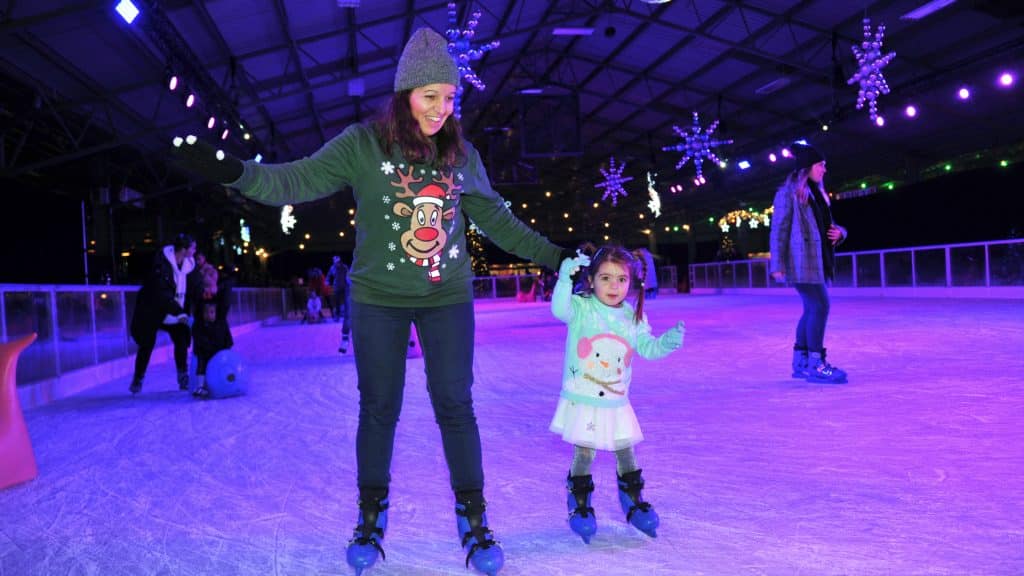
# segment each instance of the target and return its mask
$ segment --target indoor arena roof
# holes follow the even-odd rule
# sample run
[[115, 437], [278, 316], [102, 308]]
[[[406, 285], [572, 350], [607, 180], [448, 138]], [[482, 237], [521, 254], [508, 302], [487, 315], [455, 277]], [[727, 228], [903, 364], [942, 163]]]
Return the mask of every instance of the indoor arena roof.
[[[921, 178], [940, 164], [960, 158], [989, 161], [1003, 152], [1020, 154], [1024, 28], [1021, 3], [995, 0], [676, 0], [660, 3], [636, 0], [550, 1], [479, 0], [455, 3], [455, 21], [461, 29], [477, 10], [481, 11], [473, 44], [501, 41], [472, 66], [487, 87], [466, 86], [461, 117], [468, 136], [483, 150], [494, 184], [517, 203], [544, 200], [543, 191], [552, 189], [559, 208], [602, 201], [601, 172], [612, 156], [633, 179], [619, 207], [646, 209], [646, 171], [657, 171], [663, 211], [700, 219], [752, 203], [763, 206], [785, 169], [784, 158], [772, 165], [768, 154], [804, 137], [828, 156], [832, 188]], [[350, 123], [368, 118], [392, 93], [393, 72], [405, 41], [417, 27], [448, 28], [449, 8], [445, 1], [383, 0], [134, 0], [141, 13], [130, 25], [114, 9], [115, 2], [42, 0], [0, 4], [3, 142], [0, 175], [9, 178], [56, 178], [87, 161], [94, 170], [130, 171], [134, 189], [149, 197], [182, 187], [183, 173], [164, 162], [171, 136], [191, 132], [217, 141], [228, 121], [225, 148], [241, 156], [283, 161], [308, 155]], [[859, 68], [850, 47], [861, 45], [865, 16], [873, 31], [885, 24], [881, 53], [896, 55], [882, 70], [892, 92], [877, 98], [886, 125], [876, 127], [866, 108], [856, 109], [857, 87], [846, 82]], [[725, 168], [703, 163], [707, 184], [695, 187], [693, 162], [674, 168], [683, 154], [662, 149], [682, 142], [672, 126], [691, 131], [695, 111], [703, 128], [718, 120], [715, 138], [733, 141], [711, 149], [728, 162]], [[184, 89], [195, 90], [198, 101], [190, 110], [180, 101]], [[183, 84], [172, 94], [165, 81], [173, 72]], [[996, 79], [1006, 70], [1017, 78], [1005, 88]], [[955, 95], [962, 86], [972, 91], [967, 101]], [[908, 104], [917, 106], [914, 119], [904, 113]], [[217, 118], [214, 129], [205, 128], [210, 114]]]

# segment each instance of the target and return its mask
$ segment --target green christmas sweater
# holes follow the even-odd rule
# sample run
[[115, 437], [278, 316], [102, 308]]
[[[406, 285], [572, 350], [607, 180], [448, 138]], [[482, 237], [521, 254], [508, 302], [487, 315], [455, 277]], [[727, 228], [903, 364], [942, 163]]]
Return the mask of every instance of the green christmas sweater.
[[371, 124], [353, 124], [309, 157], [286, 163], [265, 165], [246, 160], [241, 178], [227, 185], [236, 188], [245, 196], [263, 204], [278, 206], [319, 200], [351, 185], [356, 202], [354, 259], [350, 270], [351, 298], [356, 302], [395, 307], [441, 306], [473, 300], [472, 271], [465, 233], [467, 217], [502, 250], [557, 270], [562, 250], [515, 217], [502, 198], [491, 186], [477, 150], [466, 141], [467, 162], [451, 170], [438, 170], [426, 165], [410, 165], [397, 151], [391, 156], [384, 154]]

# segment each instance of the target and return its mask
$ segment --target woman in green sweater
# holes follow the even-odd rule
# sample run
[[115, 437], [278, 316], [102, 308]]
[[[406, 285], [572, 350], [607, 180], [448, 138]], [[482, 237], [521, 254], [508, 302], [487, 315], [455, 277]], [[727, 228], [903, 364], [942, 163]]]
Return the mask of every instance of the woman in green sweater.
[[351, 186], [357, 204], [355, 252], [350, 272], [352, 334], [359, 382], [360, 408], [356, 445], [360, 514], [346, 557], [357, 573], [376, 562], [387, 523], [388, 491], [395, 430], [401, 408], [410, 325], [415, 324], [423, 351], [429, 393], [440, 430], [454, 495], [457, 525], [468, 560], [479, 571], [494, 575], [503, 565], [503, 553], [488, 527], [483, 494], [484, 483], [480, 439], [472, 402], [474, 331], [472, 272], [465, 236], [467, 216], [501, 249], [556, 270], [569, 253], [529, 228], [512, 214], [501, 197], [491, 186], [477, 150], [464, 137], [452, 110], [460, 72], [447, 50], [445, 39], [430, 29], [418, 29], [404, 47], [395, 77], [393, 98], [374, 121], [350, 126], [307, 158], [272, 166], [225, 157], [218, 161], [211, 147], [192, 138], [176, 139], [177, 152], [192, 169], [235, 188], [257, 202], [277, 206], [318, 200]]

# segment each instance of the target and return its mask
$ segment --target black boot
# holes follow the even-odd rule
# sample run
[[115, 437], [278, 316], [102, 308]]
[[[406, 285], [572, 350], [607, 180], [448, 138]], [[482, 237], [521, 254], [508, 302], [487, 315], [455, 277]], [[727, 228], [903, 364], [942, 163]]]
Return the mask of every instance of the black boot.
[[618, 477], [619, 494], [620, 504], [628, 522], [641, 531], [652, 537], [656, 537], [656, 530], [660, 521], [658, 514], [654, 510], [650, 503], [643, 500], [641, 493], [644, 486], [644, 481], [641, 474], [642, 471], [638, 469]]
[[567, 479], [567, 487], [569, 491], [567, 502], [569, 513], [569, 522], [571, 529], [581, 537], [585, 543], [589, 544], [590, 538], [596, 533], [597, 527], [594, 510], [591, 506], [591, 496], [595, 488], [591, 475], [571, 476], [571, 472]]
[[366, 568], [370, 567], [376, 562], [378, 554], [384, 559], [385, 555], [381, 545], [387, 525], [387, 511], [389, 504], [386, 489], [361, 490], [359, 501], [359, 515], [358, 522], [348, 546], [346, 554], [348, 564], [354, 568], [357, 576]]
[[187, 371], [177, 371], [177, 379], [179, 390], [185, 391], [189, 390], [189, 377]]
[[499, 543], [494, 539], [493, 533], [489, 528], [485, 512], [486, 504], [480, 490], [459, 492], [456, 495], [456, 512], [457, 528], [462, 547], [467, 552], [466, 563], [467, 569], [471, 562], [475, 569], [488, 575], [493, 576], [502, 568], [504, 561], [503, 550]]
[[132, 395], [134, 395], [140, 392], [142, 388], [143, 382], [143, 377], [133, 377], [131, 384], [129, 389]]

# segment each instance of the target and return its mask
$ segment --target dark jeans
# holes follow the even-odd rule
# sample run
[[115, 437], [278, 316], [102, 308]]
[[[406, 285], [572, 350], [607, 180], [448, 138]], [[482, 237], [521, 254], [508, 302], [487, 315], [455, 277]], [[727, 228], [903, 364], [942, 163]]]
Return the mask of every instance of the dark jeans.
[[[188, 326], [180, 324], [173, 325], [162, 325], [160, 329], [165, 330], [170, 335], [173, 345], [175, 365], [178, 373], [186, 373], [188, 369], [188, 350], [191, 339], [191, 332]], [[155, 344], [150, 346], [139, 346], [136, 354], [134, 372], [134, 379], [141, 381], [145, 376]]]
[[826, 284], [808, 283], [796, 283], [795, 287], [803, 302], [803, 312], [799, 320], [796, 332], [795, 349], [805, 349], [811, 352], [821, 352], [824, 348], [823, 340], [830, 307], [830, 301]]
[[356, 440], [357, 484], [361, 490], [389, 487], [396, 426], [402, 406], [406, 364], [411, 324], [415, 322], [424, 358], [428, 392], [440, 431], [453, 491], [483, 490], [483, 475], [480, 439], [471, 396], [475, 320], [472, 302], [439, 307], [409, 308], [384, 307], [351, 302], [351, 317], [360, 399], [359, 421]]
[[348, 290], [335, 291], [335, 306], [332, 311], [332, 315], [335, 321], [342, 321], [342, 329], [341, 331], [343, 336], [348, 336], [350, 332], [351, 308], [351, 303]]

